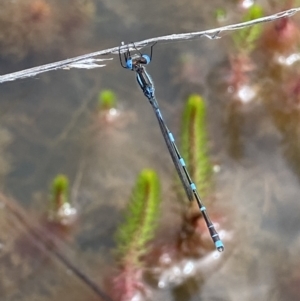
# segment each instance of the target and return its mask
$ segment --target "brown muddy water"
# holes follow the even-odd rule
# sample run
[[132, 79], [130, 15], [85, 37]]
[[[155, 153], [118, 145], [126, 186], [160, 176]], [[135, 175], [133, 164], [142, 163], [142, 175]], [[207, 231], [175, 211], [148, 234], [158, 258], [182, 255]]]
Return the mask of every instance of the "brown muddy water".
[[[116, 265], [113, 252], [115, 245], [113, 236], [120, 221], [136, 177], [143, 168], [154, 168], [160, 177], [163, 191], [162, 219], [158, 237], [172, 237], [178, 226], [174, 200], [174, 169], [151, 108], [137, 86], [133, 72], [120, 68], [118, 57], [113, 55], [106, 67], [93, 70], [75, 70], [50, 72], [34, 78], [2, 84], [0, 88], [0, 173], [1, 179], [0, 216], [0, 300], [102, 300], [105, 280]], [[220, 232], [226, 244], [226, 251], [219, 256], [213, 251], [193, 265], [194, 274], [180, 275], [180, 265], [160, 271], [160, 275], [148, 281], [153, 295], [144, 298], [150, 300], [198, 300], [229, 301], [244, 300], [292, 301], [300, 299], [300, 234], [300, 189], [299, 185], [300, 167], [300, 78], [298, 61], [287, 63], [297, 57], [299, 16], [294, 16], [288, 31], [275, 38], [271, 24], [263, 26], [264, 34], [253, 50], [250, 62], [234, 48], [230, 34], [218, 40], [202, 40], [155, 46], [152, 62], [148, 68], [156, 87], [156, 94], [166, 121], [177, 138], [180, 134], [180, 123], [183, 105], [188, 93], [201, 93], [208, 105], [208, 134], [210, 142], [210, 156], [220, 170], [214, 175], [213, 214], [226, 222]], [[215, 10], [221, 7], [227, 10], [227, 24], [241, 21], [242, 1], [135, 1], [105, 0], [73, 1], [17, 0], [0, 4], [0, 65], [2, 74], [118, 45], [122, 41], [133, 41], [167, 34], [201, 30], [224, 25], [215, 20]], [[46, 211], [50, 182], [60, 172], [70, 177], [72, 202], [78, 211], [78, 222], [67, 232], [43, 227], [43, 217]], [[104, 89], [112, 89], [116, 94], [119, 114], [112, 123], [102, 123], [96, 110], [98, 93]], [[287, 8], [293, 2], [256, 1], [264, 6], [267, 15]], [[186, 261], [185, 269], [192, 264]]]

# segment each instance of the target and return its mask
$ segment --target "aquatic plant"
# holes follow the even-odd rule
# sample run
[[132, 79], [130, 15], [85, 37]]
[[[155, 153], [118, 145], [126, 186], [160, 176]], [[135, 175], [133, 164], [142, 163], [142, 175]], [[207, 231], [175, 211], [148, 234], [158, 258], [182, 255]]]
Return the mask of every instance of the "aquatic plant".
[[[266, 54], [267, 59], [270, 61], [270, 53], [274, 55], [279, 53], [282, 54], [299, 53], [299, 45], [300, 33], [298, 23], [296, 18], [291, 19], [287, 18], [283, 18], [283, 19], [272, 22], [264, 27], [264, 30], [260, 40], [260, 43], [263, 48], [263, 50]], [[272, 1], [272, 10], [278, 10], [283, 9], [288, 7], [299, 6], [300, 2], [297, 0], [282, 0], [280, 1]]]
[[[228, 70], [226, 78], [227, 89], [229, 93], [233, 94], [234, 100], [238, 100], [239, 102], [244, 103], [251, 101], [255, 97], [256, 93], [251, 84], [249, 73], [256, 69], [256, 66], [251, 57], [252, 52], [257, 48], [259, 39], [262, 35], [262, 25], [260, 24], [255, 25], [255, 26], [244, 28], [232, 35], [232, 38], [234, 46], [234, 51], [230, 51], [229, 58], [230, 70]], [[244, 22], [250, 21], [263, 16], [263, 10], [261, 6], [257, 4], [253, 4], [246, 11], [243, 17]]]
[[97, 105], [98, 109], [98, 117], [96, 118], [100, 119], [100, 121], [106, 123], [104, 124], [109, 123], [115, 119], [119, 114], [119, 112], [116, 108], [116, 94], [111, 90], [105, 89], [107, 90], [102, 90], [98, 95], [98, 101]]
[[223, 8], [220, 8], [216, 9], [214, 13], [215, 17], [215, 19], [219, 22], [221, 22], [225, 20], [227, 16], [227, 13], [225, 9]]
[[[249, 53], [255, 48], [256, 44], [256, 42], [260, 36], [262, 32], [262, 24], [258, 24], [251, 27], [244, 28], [238, 31], [232, 35], [232, 38], [236, 49], [242, 52], [246, 52]], [[261, 6], [257, 4], [255, 4], [251, 6], [250, 7], [242, 18], [243, 22], [251, 21], [252, 20], [263, 17], [263, 10]]]
[[98, 95], [98, 106], [99, 110], [109, 110], [116, 107], [116, 97], [115, 93], [111, 90], [102, 90]]
[[138, 177], [125, 213], [125, 221], [118, 229], [116, 234], [117, 252], [119, 263], [119, 272], [113, 281], [113, 290], [114, 300], [120, 300], [124, 301], [131, 300], [136, 296], [144, 295], [148, 292], [142, 281], [143, 264], [140, 257], [147, 252], [148, 248], [147, 244], [153, 237], [156, 226], [159, 213], [160, 195], [160, 183], [157, 175], [152, 169], [144, 169]]
[[182, 118], [182, 123], [181, 144], [182, 154], [185, 160], [188, 170], [196, 185], [201, 196], [205, 196], [208, 190], [211, 185], [212, 165], [209, 158], [208, 151], [208, 142], [206, 124], [206, 117], [207, 111], [205, 102], [201, 96], [197, 94], [193, 94], [188, 97], [184, 110]]
[[51, 192], [51, 199], [48, 217], [49, 221], [58, 223], [64, 225], [68, 225], [73, 222], [76, 217], [77, 212], [75, 208], [71, 206], [69, 199], [69, 179], [65, 175], [59, 174], [54, 179], [52, 183]]
[[65, 175], [59, 174], [54, 179], [52, 183], [52, 195], [51, 206], [54, 210], [58, 210], [63, 204], [68, 203], [69, 196], [69, 181], [67, 177]]
[[139, 265], [140, 261], [140, 256], [146, 252], [146, 244], [153, 237], [159, 212], [160, 196], [160, 183], [157, 175], [152, 169], [144, 169], [138, 177], [129, 202], [125, 216], [125, 221], [119, 228], [116, 235], [117, 247], [118, 253], [123, 263], [128, 264]]
[[271, 51], [274, 52], [284, 53], [288, 53], [293, 51], [298, 52], [299, 41], [300, 37], [300, 32], [298, 27], [296, 23], [292, 20], [287, 18], [282, 18], [284, 19], [274, 21], [274, 24], [271, 24], [265, 28], [261, 38], [261, 44], [264, 50], [268, 50], [267, 53]]

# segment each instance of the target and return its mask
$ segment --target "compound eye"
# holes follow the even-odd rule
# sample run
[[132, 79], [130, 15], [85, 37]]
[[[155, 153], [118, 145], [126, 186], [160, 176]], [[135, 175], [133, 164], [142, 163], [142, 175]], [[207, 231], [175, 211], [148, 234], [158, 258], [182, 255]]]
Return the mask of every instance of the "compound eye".
[[150, 63], [150, 57], [149, 56], [144, 54], [144, 55], [141, 56], [144, 58], [145, 62], [144, 64], [146, 65]]
[[128, 59], [126, 62], [126, 64], [127, 68], [132, 70], [132, 59]]

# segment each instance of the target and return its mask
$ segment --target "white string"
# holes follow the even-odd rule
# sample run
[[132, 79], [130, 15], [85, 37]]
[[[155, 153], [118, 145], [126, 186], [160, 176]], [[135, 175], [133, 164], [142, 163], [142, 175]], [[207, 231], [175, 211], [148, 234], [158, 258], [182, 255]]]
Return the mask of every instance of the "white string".
[[[102, 55], [123, 53], [129, 49], [132, 49], [132, 43], [128, 44], [122, 43], [120, 46], [99, 51], [48, 64], [39, 66], [0, 76], [0, 83], [17, 80], [18, 79], [36, 76], [38, 74], [54, 70], [76, 68], [84, 68], [88, 69], [102, 67], [106, 64], [99, 65], [97, 62], [111, 60], [113, 58], [99, 59], [94, 58]], [[141, 49], [154, 43], [163, 43], [188, 40], [204, 37], [211, 39], [219, 39], [222, 32], [238, 30], [247, 27], [262, 23], [269, 22], [286, 17], [290, 17], [299, 11], [300, 7], [298, 8], [294, 8], [268, 16], [245, 22], [202, 31], [178, 34], [174, 34], [148, 39], [142, 41], [134, 42], [135, 48]]]

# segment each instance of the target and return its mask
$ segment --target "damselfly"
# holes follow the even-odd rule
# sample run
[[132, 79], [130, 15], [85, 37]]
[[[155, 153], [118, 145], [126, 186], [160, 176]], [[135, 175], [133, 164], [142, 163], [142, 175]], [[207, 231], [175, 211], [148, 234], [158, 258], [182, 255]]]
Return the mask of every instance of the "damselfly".
[[212, 239], [218, 251], [221, 252], [224, 250], [224, 246], [213, 224], [210, 219], [205, 207], [198, 193], [196, 186], [190, 176], [184, 161], [176, 145], [173, 135], [168, 128], [163, 118], [157, 101], [155, 95], [155, 90], [153, 81], [147, 72], [145, 66], [151, 62], [154, 43], [151, 47], [151, 51], [150, 56], [141, 53], [133, 44], [134, 49], [137, 51], [132, 56], [129, 49], [124, 54], [124, 63], [122, 59], [121, 53], [119, 52], [120, 63], [123, 68], [131, 70], [135, 72], [137, 81], [147, 99], [148, 99], [153, 109], [159, 124], [161, 131], [178, 174], [186, 192], [188, 198], [191, 202], [195, 198], [197, 202], [205, 221]]

